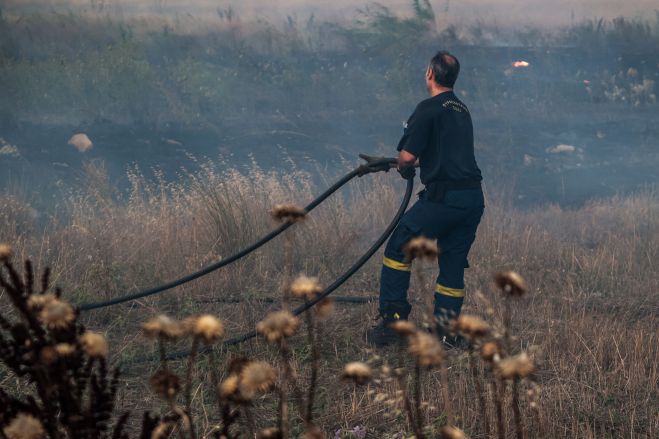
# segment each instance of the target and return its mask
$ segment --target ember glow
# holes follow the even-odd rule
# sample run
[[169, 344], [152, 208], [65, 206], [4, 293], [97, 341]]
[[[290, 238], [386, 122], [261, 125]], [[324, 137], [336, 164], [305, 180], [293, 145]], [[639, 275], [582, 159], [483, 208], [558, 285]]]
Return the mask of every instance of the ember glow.
[[515, 68], [525, 68], [530, 66], [530, 64], [526, 61], [516, 61], [512, 63], [512, 66]]

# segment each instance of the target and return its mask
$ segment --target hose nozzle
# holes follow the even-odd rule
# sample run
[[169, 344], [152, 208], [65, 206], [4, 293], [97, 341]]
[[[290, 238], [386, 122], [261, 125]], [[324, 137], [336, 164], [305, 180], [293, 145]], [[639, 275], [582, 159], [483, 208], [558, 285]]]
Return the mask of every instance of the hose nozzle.
[[361, 177], [362, 176], [371, 173], [383, 171], [388, 172], [390, 168], [396, 167], [397, 163], [397, 159], [392, 157], [382, 157], [372, 156], [360, 153], [359, 157], [367, 162], [359, 167]]

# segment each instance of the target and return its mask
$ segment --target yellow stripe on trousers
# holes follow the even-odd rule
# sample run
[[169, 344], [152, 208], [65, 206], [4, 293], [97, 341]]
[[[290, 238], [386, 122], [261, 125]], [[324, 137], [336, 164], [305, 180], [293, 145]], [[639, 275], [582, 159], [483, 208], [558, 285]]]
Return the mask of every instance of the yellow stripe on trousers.
[[458, 298], [461, 298], [465, 296], [465, 291], [464, 289], [460, 289], [450, 288], [440, 285], [442, 284], [437, 284], [436, 287], [435, 292], [446, 296]]
[[405, 263], [397, 261], [394, 260], [386, 257], [384, 257], [383, 261], [383, 265], [390, 268], [401, 271], [411, 271], [411, 264], [409, 263]]

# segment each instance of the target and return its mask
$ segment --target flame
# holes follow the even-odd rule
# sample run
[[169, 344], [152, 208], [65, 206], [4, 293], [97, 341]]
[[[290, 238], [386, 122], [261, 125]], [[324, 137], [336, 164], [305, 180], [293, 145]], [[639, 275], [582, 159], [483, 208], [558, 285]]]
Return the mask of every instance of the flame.
[[516, 61], [512, 63], [512, 66], [515, 68], [525, 68], [530, 66], [529, 62], [525, 61]]

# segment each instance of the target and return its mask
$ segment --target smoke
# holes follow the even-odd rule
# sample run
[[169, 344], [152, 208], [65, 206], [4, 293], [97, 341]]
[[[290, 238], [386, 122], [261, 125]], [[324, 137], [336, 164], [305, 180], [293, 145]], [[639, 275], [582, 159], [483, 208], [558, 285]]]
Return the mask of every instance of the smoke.
[[[303, 0], [252, 0], [230, 1], [201, 0], [5, 0], [4, 12], [19, 13], [30, 10], [55, 11], [89, 9], [104, 10], [111, 14], [126, 15], [148, 15], [153, 14], [190, 15], [201, 18], [209, 14], [214, 15], [218, 9], [232, 8], [243, 19], [260, 19], [277, 20], [291, 15], [306, 16], [312, 14], [319, 18], [335, 21], [350, 20], [354, 17], [355, 10], [373, 2], [366, 0], [359, 2], [352, 0], [334, 0], [330, 2]], [[524, 26], [528, 25], [544, 27], [566, 25], [586, 19], [599, 18], [609, 19], [617, 16], [642, 17], [657, 10], [657, 0], [633, 0], [622, 2], [618, 0], [466, 0], [432, 0], [431, 4], [436, 12], [438, 23], [469, 23], [475, 21], [492, 21], [502, 25]], [[377, 3], [389, 8], [396, 13], [409, 13], [410, 0], [384, 0]]]

